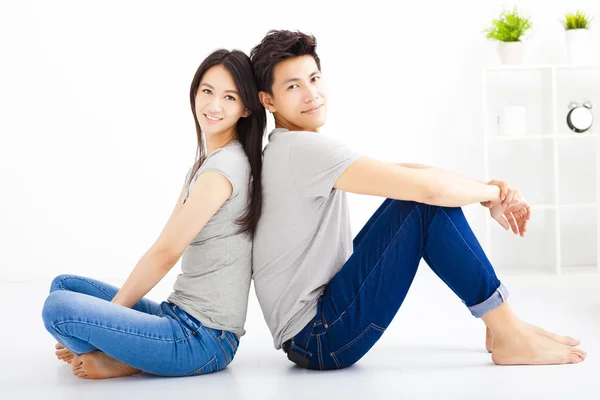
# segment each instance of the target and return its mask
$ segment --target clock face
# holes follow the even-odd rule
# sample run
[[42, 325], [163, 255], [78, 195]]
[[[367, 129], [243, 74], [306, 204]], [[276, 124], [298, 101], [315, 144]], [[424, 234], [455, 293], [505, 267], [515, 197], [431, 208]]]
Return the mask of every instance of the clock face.
[[579, 133], [587, 131], [592, 125], [593, 121], [593, 115], [590, 109], [583, 106], [577, 106], [571, 110], [567, 115], [567, 123], [570, 129], [574, 131]]

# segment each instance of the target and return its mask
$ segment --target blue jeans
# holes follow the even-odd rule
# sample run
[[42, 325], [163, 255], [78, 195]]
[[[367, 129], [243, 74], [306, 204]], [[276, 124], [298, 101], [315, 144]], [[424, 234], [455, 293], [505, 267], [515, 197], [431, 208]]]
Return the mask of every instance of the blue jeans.
[[42, 315], [46, 329], [60, 343], [77, 355], [99, 350], [126, 364], [151, 374], [163, 376], [192, 376], [214, 372], [225, 368], [232, 360], [238, 348], [239, 340], [236, 334], [206, 327], [193, 317], [174, 304], [164, 301], [159, 304], [150, 300], [143, 298], [130, 309], [110, 302], [118, 292], [118, 288], [96, 280], [72, 275], [60, 275], [53, 280], [49, 295], [44, 303]]
[[318, 370], [345, 368], [357, 362], [379, 340], [399, 309], [415, 276], [420, 261], [423, 257], [430, 267], [464, 303], [475, 317], [480, 317], [501, 304], [508, 295], [506, 288], [498, 280], [490, 263], [470, 227], [461, 208], [439, 207], [415, 202], [386, 199], [355, 238], [353, 254], [326, 287], [318, 303], [317, 316], [283, 347], [288, 348], [288, 358], [302, 367]]

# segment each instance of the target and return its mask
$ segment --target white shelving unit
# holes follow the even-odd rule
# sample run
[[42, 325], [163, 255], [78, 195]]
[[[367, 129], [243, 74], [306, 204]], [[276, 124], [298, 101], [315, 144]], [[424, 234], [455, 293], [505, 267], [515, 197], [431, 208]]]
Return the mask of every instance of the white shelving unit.
[[[485, 236], [483, 245], [493, 265], [499, 270], [558, 274], [577, 270], [600, 271], [600, 184], [596, 183], [600, 175], [600, 162], [598, 158], [600, 143], [600, 66], [548, 65], [489, 66], [483, 72], [484, 167], [485, 179], [504, 179], [517, 188], [532, 205], [532, 216], [524, 238], [505, 230], [489, 217], [489, 211], [485, 210]], [[509, 105], [524, 105], [527, 109], [527, 135], [501, 135], [497, 121], [500, 108]], [[595, 118], [592, 128], [584, 133], [574, 133], [567, 126], [566, 119], [569, 101], [591, 101]]]

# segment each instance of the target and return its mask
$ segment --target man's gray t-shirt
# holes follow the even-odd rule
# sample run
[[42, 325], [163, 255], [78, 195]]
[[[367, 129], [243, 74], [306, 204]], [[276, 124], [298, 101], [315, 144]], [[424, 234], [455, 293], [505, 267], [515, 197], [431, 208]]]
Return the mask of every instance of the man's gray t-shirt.
[[[244, 326], [246, 315], [251, 278], [252, 254], [252, 235], [239, 233], [240, 226], [235, 223], [245, 212], [248, 205], [249, 195], [250, 165], [241, 143], [236, 139], [222, 148], [214, 150], [207, 158], [185, 190], [183, 204], [191, 192], [198, 176], [205, 171], [217, 171], [231, 182], [233, 190], [231, 196], [221, 207], [183, 252], [181, 265], [182, 273], [178, 275], [172, 294], [168, 297], [168, 301], [172, 302], [197, 319], [204, 325], [211, 328], [230, 331], [241, 336], [245, 333]], [[187, 183], [191, 170], [184, 181]]]
[[262, 213], [254, 236], [253, 259], [253, 276], [256, 294], [265, 319], [273, 337], [276, 349], [300, 331], [316, 314], [317, 301], [325, 287], [350, 256], [353, 250], [347, 198], [345, 193], [333, 187], [340, 175], [360, 156], [345, 146], [319, 133], [309, 132], [294, 132], [277, 127], [269, 136], [269, 144], [264, 148], [262, 174], [263, 200]]

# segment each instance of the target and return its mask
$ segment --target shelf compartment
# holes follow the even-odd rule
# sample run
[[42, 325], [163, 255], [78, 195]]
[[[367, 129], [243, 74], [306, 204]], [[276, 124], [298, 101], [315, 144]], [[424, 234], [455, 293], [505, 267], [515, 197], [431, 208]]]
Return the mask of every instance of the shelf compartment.
[[560, 217], [561, 266], [561, 269], [564, 273], [567, 269], [586, 268], [596, 265], [597, 253], [597, 211], [593, 209], [571, 208], [573, 209], [561, 209], [559, 213]]
[[491, 221], [490, 232], [491, 245], [489, 250], [488, 257], [497, 271], [511, 271], [555, 273], [556, 269], [556, 259], [557, 255], [556, 248], [556, 210], [539, 210], [536, 212], [532, 212], [531, 219], [528, 224], [525, 236], [516, 235], [510, 231], [505, 231], [496, 221]]
[[527, 132], [526, 136], [533, 135], [537, 136], [544, 135], [552, 135], [554, 130], [552, 117], [553, 113], [552, 94], [552, 69], [517, 69], [515, 70], [498, 70], [493, 72], [487, 71], [486, 76], [487, 85], [485, 98], [486, 104], [486, 127], [490, 137], [512, 137], [512, 135], [503, 135], [499, 121], [504, 106], [525, 106], [527, 110], [526, 117]]
[[596, 173], [598, 141], [594, 137], [584, 140], [574, 140], [561, 142], [558, 148], [558, 166], [559, 204], [582, 203], [596, 203], [596, 184], [597, 178]]
[[515, 187], [522, 191], [522, 195], [532, 204], [555, 204], [554, 160], [553, 141], [542, 141], [525, 141], [521, 142], [499, 141], [489, 147], [489, 169], [490, 179], [501, 179], [505, 180]]
[[569, 128], [566, 121], [566, 117], [569, 110], [569, 105], [571, 101], [581, 102], [586, 101], [591, 101], [592, 105], [592, 112], [594, 115], [594, 121], [592, 127], [587, 131], [578, 135], [585, 135], [591, 133], [600, 134], [600, 69], [596, 69], [592, 68], [588, 69], [579, 68], [577, 69], [556, 69], [556, 94], [557, 98], [556, 121], [556, 129], [558, 134], [575, 134]]

